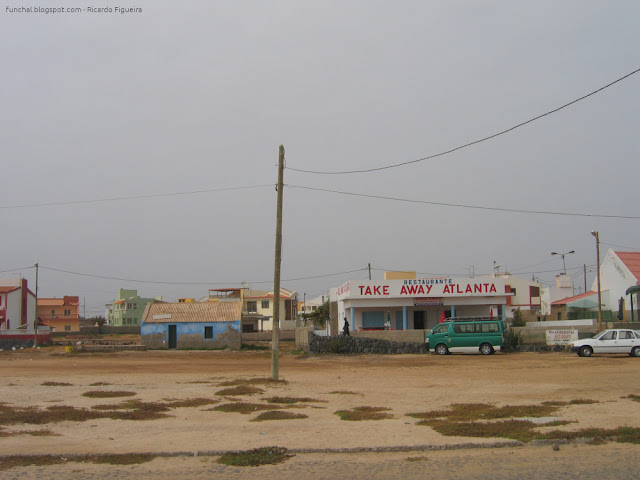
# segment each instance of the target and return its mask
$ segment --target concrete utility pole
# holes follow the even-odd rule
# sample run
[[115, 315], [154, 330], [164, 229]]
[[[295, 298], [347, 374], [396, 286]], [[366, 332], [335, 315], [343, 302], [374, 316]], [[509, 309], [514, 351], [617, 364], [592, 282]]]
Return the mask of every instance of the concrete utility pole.
[[369, 280], [372, 280], [371, 271], [371, 265], [372, 264], [368, 263], [368, 272]]
[[36, 303], [34, 325], [34, 348], [38, 346], [37, 334], [37, 330], [38, 318], [37, 311], [38, 289], [38, 278], [39, 266], [37, 262], [34, 266], [36, 270], [35, 283], [35, 291]]
[[602, 331], [602, 313], [601, 290], [600, 264], [600, 251], [599, 247], [600, 243], [599, 236], [599, 231], [592, 231], [591, 234], [596, 238], [597, 254], [597, 277], [598, 299], [598, 331]]
[[278, 176], [277, 193], [277, 217], [276, 230], [275, 253], [274, 280], [274, 303], [272, 329], [272, 355], [271, 372], [273, 380], [278, 380], [279, 370], [279, 328], [280, 306], [280, 281], [281, 265], [282, 243], [282, 213], [283, 191], [284, 150], [284, 146], [280, 145], [279, 150]]

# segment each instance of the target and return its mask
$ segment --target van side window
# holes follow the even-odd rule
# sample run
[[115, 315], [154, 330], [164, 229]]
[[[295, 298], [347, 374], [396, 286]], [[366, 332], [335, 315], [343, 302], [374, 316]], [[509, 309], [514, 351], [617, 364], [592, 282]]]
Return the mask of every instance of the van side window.
[[437, 333], [446, 333], [448, 329], [448, 325], [439, 325], [433, 329], [432, 333], [436, 334]]

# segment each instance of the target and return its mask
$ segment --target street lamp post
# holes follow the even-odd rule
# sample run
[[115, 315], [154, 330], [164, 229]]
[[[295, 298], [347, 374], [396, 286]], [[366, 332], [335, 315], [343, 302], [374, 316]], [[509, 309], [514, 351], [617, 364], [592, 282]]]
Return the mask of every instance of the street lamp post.
[[565, 256], [571, 254], [575, 253], [574, 249], [573, 251], [565, 252], [566, 253], [551, 252], [551, 255], [559, 255], [562, 257], [563, 265], [563, 273], [566, 274]]
[[599, 237], [599, 231], [592, 231], [591, 234], [596, 238], [597, 256], [597, 277], [598, 299], [598, 331], [602, 331], [602, 314], [601, 291], [601, 287], [600, 264], [600, 253], [599, 246], [600, 242]]

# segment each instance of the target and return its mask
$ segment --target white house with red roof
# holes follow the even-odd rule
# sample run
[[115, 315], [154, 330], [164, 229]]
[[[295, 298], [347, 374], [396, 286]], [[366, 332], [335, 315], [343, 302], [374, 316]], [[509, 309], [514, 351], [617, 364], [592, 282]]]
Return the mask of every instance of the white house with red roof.
[[[3, 349], [15, 341], [19, 345], [24, 341], [32, 341], [34, 337], [34, 326], [36, 319], [36, 295], [28, 288], [26, 279], [0, 279], [0, 343]], [[47, 325], [38, 324], [38, 343], [44, 343], [51, 342], [51, 330]]]
[[[631, 322], [633, 309], [633, 317], [634, 321], [640, 321], [639, 315], [640, 313], [637, 289], [632, 288], [639, 286], [640, 276], [640, 252], [625, 252], [609, 249], [600, 266], [602, 309], [618, 312], [622, 302], [625, 320]], [[597, 278], [593, 281], [592, 290], [597, 292]], [[636, 292], [627, 294], [628, 289]]]

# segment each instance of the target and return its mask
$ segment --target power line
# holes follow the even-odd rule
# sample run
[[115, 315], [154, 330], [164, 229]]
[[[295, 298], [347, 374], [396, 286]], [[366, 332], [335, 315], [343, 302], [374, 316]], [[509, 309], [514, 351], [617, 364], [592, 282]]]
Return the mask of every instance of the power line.
[[640, 250], [640, 248], [631, 247], [613, 244], [610, 243], [600, 242], [602, 245], [606, 245], [621, 248], [623, 248], [636, 251], [639, 250]]
[[450, 203], [421, 200], [408, 199], [378, 195], [358, 193], [335, 190], [287, 184], [287, 187], [345, 195], [395, 201], [400, 202], [452, 207], [504, 212], [543, 215], [570, 216], [580, 217], [601, 218], [630, 219], [640, 219], [640, 216], [605, 215], [597, 214], [576, 213], [532, 210], [514, 209], [482, 206]]
[[53, 206], [93, 203], [120, 201], [137, 199], [156, 198], [174, 196], [181, 196], [216, 192], [251, 189], [270, 187], [274, 186], [271, 184], [263, 184], [261, 185], [243, 186], [201, 190], [181, 192], [165, 193], [145, 195], [118, 197], [99, 199], [76, 200], [72, 201], [17, 205], [0, 206], [0, 209], [10, 209], [27, 208]]
[[30, 269], [35, 267], [32, 265], [31, 265], [27, 267], [9, 269], [5, 270], [1, 270], [0, 273], [2, 273], [14, 271], [20, 271]]
[[[74, 275], [110, 280], [114, 280], [126, 282], [173, 285], [230, 285], [239, 283], [241, 282], [175, 282], [167, 281], [145, 280], [117, 277], [113, 277], [101, 275], [77, 272], [60, 269], [52, 267], [48, 267], [40, 265], [40, 268], [53, 271]], [[366, 269], [365, 268], [328, 274], [288, 279], [282, 280], [287, 282], [322, 278], [347, 274], [361, 271]], [[259, 284], [272, 283], [274, 280], [268, 280], [266, 281], [260, 281], [248, 282], [251, 284]]]
[[340, 171], [316, 171], [286, 167], [290, 170], [305, 173], [325, 175], [352, 174], [374, 172], [403, 166], [420, 162], [447, 155], [462, 149], [478, 144], [505, 134], [535, 121], [546, 116], [550, 115], [581, 101], [602, 91], [627, 78], [639, 72], [640, 68], [629, 73], [600, 88], [561, 106], [504, 130], [480, 139], [465, 144], [440, 153], [409, 161], [368, 169]]

